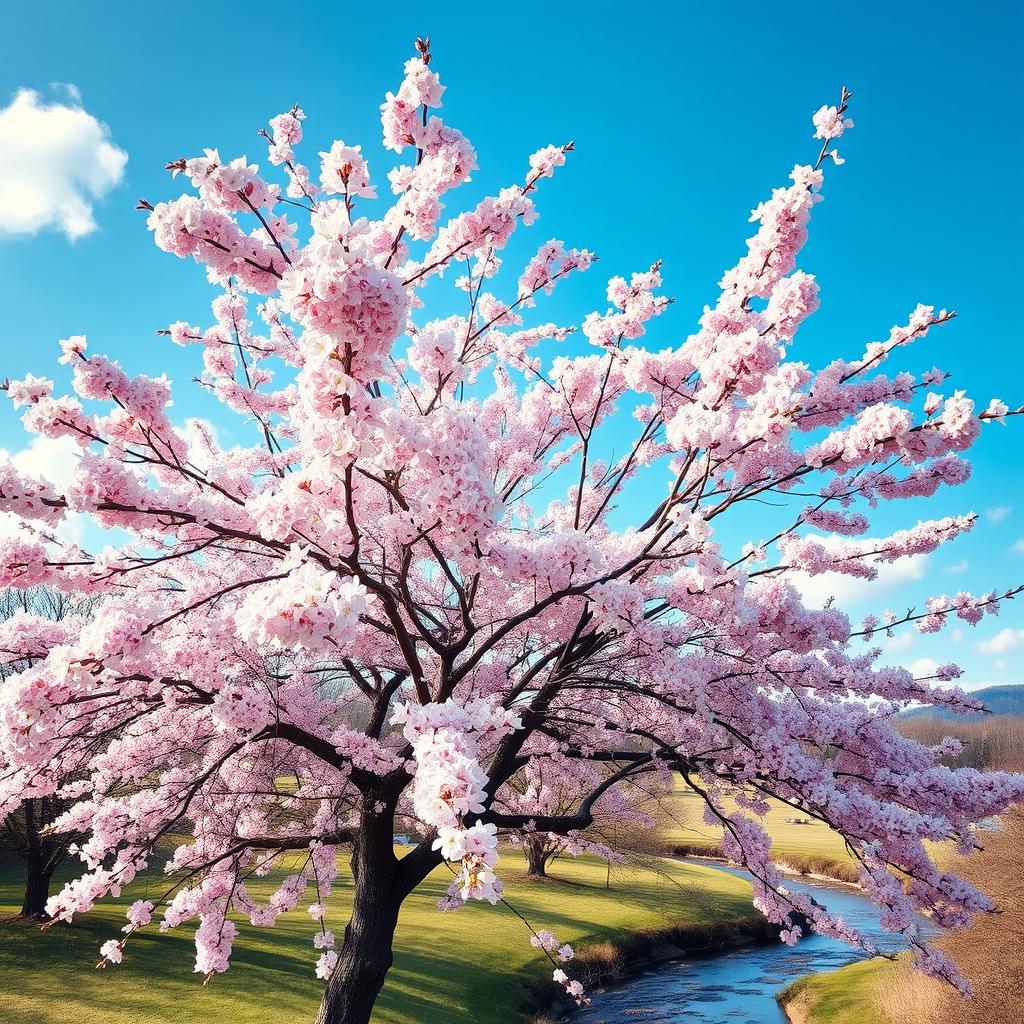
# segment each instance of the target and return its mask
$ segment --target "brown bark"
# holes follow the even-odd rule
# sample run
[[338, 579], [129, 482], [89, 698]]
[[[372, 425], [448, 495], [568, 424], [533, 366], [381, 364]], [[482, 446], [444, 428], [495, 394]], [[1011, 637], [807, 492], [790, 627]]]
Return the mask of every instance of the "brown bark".
[[525, 841], [525, 852], [527, 864], [527, 875], [531, 877], [546, 877], [546, 865], [552, 854], [545, 842], [533, 836]]
[[67, 856], [66, 836], [46, 836], [43, 830], [56, 819], [61, 806], [50, 797], [28, 799], [2, 823], [6, 838], [13, 843], [25, 865], [25, 885], [20, 916], [24, 918], [47, 919], [45, 907], [49, 894], [52, 877], [56, 868]]
[[37, 851], [30, 854], [26, 862], [25, 890], [20, 916], [24, 918], [44, 919], [48, 917], [45, 907], [49, 896], [50, 885], [53, 871], [45, 866], [43, 856]]
[[369, 1024], [374, 1005], [393, 961], [393, 940], [401, 904], [414, 887], [440, 862], [440, 856], [430, 850], [430, 837], [400, 861], [394, 854], [392, 814], [363, 813], [353, 852], [352, 864], [355, 888], [351, 918], [346, 927], [337, 966], [328, 982], [315, 1024]]

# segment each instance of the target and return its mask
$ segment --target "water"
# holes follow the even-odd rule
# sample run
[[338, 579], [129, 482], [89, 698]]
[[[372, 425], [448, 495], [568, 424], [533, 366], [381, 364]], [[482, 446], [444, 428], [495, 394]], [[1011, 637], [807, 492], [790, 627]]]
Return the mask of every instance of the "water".
[[[786, 1018], [775, 1000], [776, 993], [800, 975], [832, 970], [865, 958], [864, 952], [840, 942], [811, 933], [792, 948], [780, 942], [742, 947], [711, 957], [688, 959], [666, 963], [615, 988], [592, 993], [592, 1005], [572, 1016], [573, 1024], [692, 1024], [785, 1024]], [[889, 951], [900, 948], [899, 937], [883, 931], [879, 923], [879, 912], [867, 898], [854, 888], [786, 881], [790, 889], [809, 893], [828, 909], [861, 931], [879, 950]], [[748, 877], [743, 871], [722, 868], [741, 877]]]

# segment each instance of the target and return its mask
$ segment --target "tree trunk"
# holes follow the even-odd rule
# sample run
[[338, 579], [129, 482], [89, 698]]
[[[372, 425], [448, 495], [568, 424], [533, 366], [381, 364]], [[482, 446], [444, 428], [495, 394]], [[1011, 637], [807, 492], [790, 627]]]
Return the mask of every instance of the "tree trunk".
[[525, 841], [525, 849], [527, 864], [527, 875], [531, 877], [546, 877], [546, 866], [551, 854], [544, 842], [532, 838]]
[[337, 967], [328, 982], [317, 1018], [317, 1024], [369, 1024], [374, 1004], [393, 961], [392, 943], [398, 914], [393, 895], [375, 887], [357, 884], [352, 917], [346, 929]]
[[37, 851], [30, 855], [26, 864], [26, 875], [24, 897], [21, 913], [22, 918], [33, 918], [44, 919], [48, 917], [45, 908], [49, 895], [52, 871], [43, 867], [43, 857]]
[[49, 844], [43, 841], [39, 834], [39, 828], [48, 823], [48, 807], [46, 802], [37, 810], [34, 800], [28, 800], [24, 806], [25, 828], [25, 843], [23, 851], [26, 866], [24, 898], [20, 916], [24, 918], [47, 919], [45, 907], [48, 897], [53, 868], [50, 858]]
[[399, 861], [393, 853], [393, 815], [365, 813], [361, 816], [359, 834], [353, 852], [352, 864], [355, 888], [351, 918], [346, 928], [337, 966], [328, 982], [316, 1020], [318, 1024], [368, 1024], [375, 1003], [393, 961], [393, 939], [401, 903], [411, 890], [439, 861], [439, 856], [430, 853], [428, 842], [425, 852], [415, 851]]

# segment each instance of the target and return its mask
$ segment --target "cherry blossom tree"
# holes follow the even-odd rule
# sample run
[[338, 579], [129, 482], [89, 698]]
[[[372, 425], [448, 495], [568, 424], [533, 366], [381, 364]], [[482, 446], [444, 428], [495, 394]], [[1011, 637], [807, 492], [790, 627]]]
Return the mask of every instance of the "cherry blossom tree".
[[[24, 893], [20, 917], [30, 919], [45, 919], [53, 873], [69, 858], [71, 845], [77, 837], [72, 834], [51, 831], [50, 827], [74, 802], [75, 783], [82, 779], [87, 763], [84, 757], [75, 762], [72, 758], [65, 762], [66, 774], [54, 791], [5, 805], [9, 810], [0, 820], [0, 846], [15, 853], [24, 865]], [[46, 654], [50, 646], [74, 638], [92, 599], [74, 600], [74, 596], [43, 587], [26, 590], [9, 589], [0, 594], [0, 682], [29, 668]]]
[[[57, 397], [50, 381], [32, 376], [8, 386], [30, 432], [80, 444], [79, 468], [67, 489], [0, 466], [0, 506], [35, 531], [2, 541], [2, 585], [102, 597], [94, 615], [4, 686], [0, 697], [1, 805], [57, 792], [66, 766], [84, 756], [89, 772], [56, 828], [80, 833], [84, 873], [49, 901], [49, 912], [66, 921], [129, 885], [172, 837], [185, 835], [167, 864], [166, 889], [132, 905], [123, 933], [102, 945], [105, 962], [121, 962], [137, 929], [195, 924], [196, 972], [208, 977], [227, 969], [240, 916], [264, 927], [301, 904], [308, 912], [325, 1024], [366, 1024], [388, 970], [401, 901], [442, 861], [456, 873], [445, 906], [502, 899], [499, 835], [571, 835], [589, 826], [604, 795], [626, 782], [685, 780], [724, 830], [726, 853], [751, 872], [756, 903], [793, 943], [802, 925], [859, 943], [855, 930], [785, 885], [760, 819], [771, 796], [845, 836], [865, 887], [926, 970], [960, 983], [954, 967], [917, 929], [919, 909], [950, 928], [991, 907], [984, 895], [933, 865], [926, 842], [976, 847], [975, 824], [1024, 795], [1021, 777], [943, 767], [941, 755], [899, 735], [892, 717], [910, 702], [973, 709], [949, 664], [927, 679], [879, 663], [879, 639], [900, 626], [935, 632], [952, 616], [974, 624], [1018, 591], [933, 596], [923, 610], [851, 621], [838, 606], [808, 607], [793, 581], [831, 571], [870, 580], [886, 562], [931, 551], [973, 528], [973, 514], [938, 517], [883, 536], [871, 527], [878, 503], [925, 496], [969, 479], [965, 453], [985, 424], [1011, 412], [997, 399], [981, 412], [962, 391], [938, 394], [947, 374], [887, 372], [887, 360], [954, 316], [926, 305], [859, 354], [814, 369], [791, 355], [799, 326], [818, 306], [816, 281], [795, 267], [827, 165], [842, 163], [835, 142], [850, 126], [847, 94], [815, 113], [812, 157], [753, 211], [754, 234], [690, 337], [661, 346], [640, 341], [667, 306], [658, 266], [608, 282], [607, 306], [586, 316], [572, 355], [556, 354], [573, 327], [527, 318], [561, 280], [591, 268], [592, 253], [547, 240], [508, 287], [500, 258], [512, 234], [537, 220], [536, 197], [574, 147], [550, 145], [531, 156], [524, 178], [452, 216], [443, 207], [478, 165], [470, 140], [436, 116], [443, 90], [423, 42], [381, 110], [385, 146], [402, 160], [386, 175], [394, 201], [380, 205], [364, 152], [339, 140], [320, 154], [319, 181], [300, 157], [304, 115], [299, 107], [273, 118], [264, 134], [280, 186], [242, 158], [224, 162], [215, 150], [170, 164], [195, 190], [145, 209], [157, 246], [201, 265], [218, 290], [209, 327], [176, 322], [161, 333], [202, 356], [200, 384], [249, 426], [252, 444], [221, 448], [212, 431], [171, 422], [169, 381], [132, 375], [73, 336], [61, 343], [76, 394]], [[537, 768], [587, 780], [570, 811], [511, 806]], [[323, 924], [341, 851], [352, 857], [352, 917], [338, 942]], [[52, 529], [71, 513], [86, 514], [111, 543], [92, 552], [56, 539]], [[531, 940], [555, 961], [554, 979], [582, 1001], [567, 947], [541, 928]], [[252, 886], [284, 851], [300, 851], [303, 866], [261, 901]], [[761, 537], [734, 551], [720, 528], [754, 506]], [[424, 306], [453, 277], [462, 312], [431, 318]], [[424, 838], [401, 857], [392, 842], [412, 818]]]
[[[561, 833], [541, 831], [528, 824], [521, 835], [512, 834], [512, 842], [521, 842], [529, 877], [545, 877], [549, 862], [558, 854], [578, 855], [584, 852], [593, 853], [611, 863], [621, 863], [627, 854], [648, 854], [660, 845], [652, 831], [657, 824], [658, 801], [664, 795], [658, 787], [653, 793], [638, 781], [633, 783], [628, 780], [608, 788], [594, 803], [590, 811], [591, 823], [584, 829]], [[538, 819], [574, 813], [582, 793], [589, 792], [604, 780], [600, 762], [564, 756], [553, 750], [549, 756], [532, 760], [496, 794], [495, 809], [502, 813], [516, 813]]]

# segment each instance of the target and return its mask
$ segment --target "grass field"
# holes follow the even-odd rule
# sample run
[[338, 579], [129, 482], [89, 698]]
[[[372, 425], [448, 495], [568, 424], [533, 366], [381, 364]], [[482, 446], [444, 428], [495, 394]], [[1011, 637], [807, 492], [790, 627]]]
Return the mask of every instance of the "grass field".
[[890, 1017], [882, 1015], [876, 1003], [876, 996], [880, 983], [894, 968], [892, 961], [882, 958], [873, 959], [852, 964], [837, 971], [815, 974], [800, 979], [788, 986], [780, 996], [780, 1000], [793, 1024], [890, 1024]]
[[[70, 926], [59, 925], [41, 933], [35, 925], [6, 921], [0, 925], [0, 1019], [6, 1024], [244, 1024], [272, 1019], [277, 1024], [312, 1021], [322, 985], [314, 978], [310, 920], [301, 908], [283, 916], [272, 930], [241, 924], [230, 971], [204, 987], [193, 971], [192, 941], [186, 927], [161, 935], [146, 929], [128, 943], [123, 964], [95, 971], [100, 942], [119, 935], [126, 904], [146, 894], [140, 882], [118, 900], [105, 903]], [[449, 914], [435, 908], [452, 875], [441, 867], [420, 886], [403, 908], [396, 943], [396, 959], [374, 1018], [375, 1024], [513, 1024], [518, 1018], [526, 982], [550, 978], [550, 965], [537, 956], [524, 925], [506, 908], [474, 905]], [[547, 882], [520, 879], [525, 863], [511, 851], [501, 859], [510, 901], [538, 928], [545, 927], [578, 947], [606, 943], [628, 933], [690, 924], [745, 922], [756, 919], [747, 882], [705, 867], [664, 861], [663, 868], [614, 871], [611, 890], [605, 888], [606, 865], [592, 858], [558, 859]], [[0, 869], [0, 917], [16, 913], [21, 900], [20, 878], [14, 865]], [[351, 891], [346, 868], [339, 882], [329, 924], [340, 937], [346, 917], [346, 897]]]
[[[793, 824], [785, 819], [800, 816], [798, 812], [781, 803], [775, 803], [763, 821], [772, 837], [776, 860], [801, 871], [817, 872], [848, 881], [856, 881], [853, 862], [840, 836], [822, 823], [812, 820], [810, 824]], [[720, 851], [722, 828], [705, 824], [702, 818], [703, 802], [695, 792], [681, 789], [664, 798], [658, 815], [667, 825], [664, 836], [669, 848], [691, 853], [717, 855]]]

